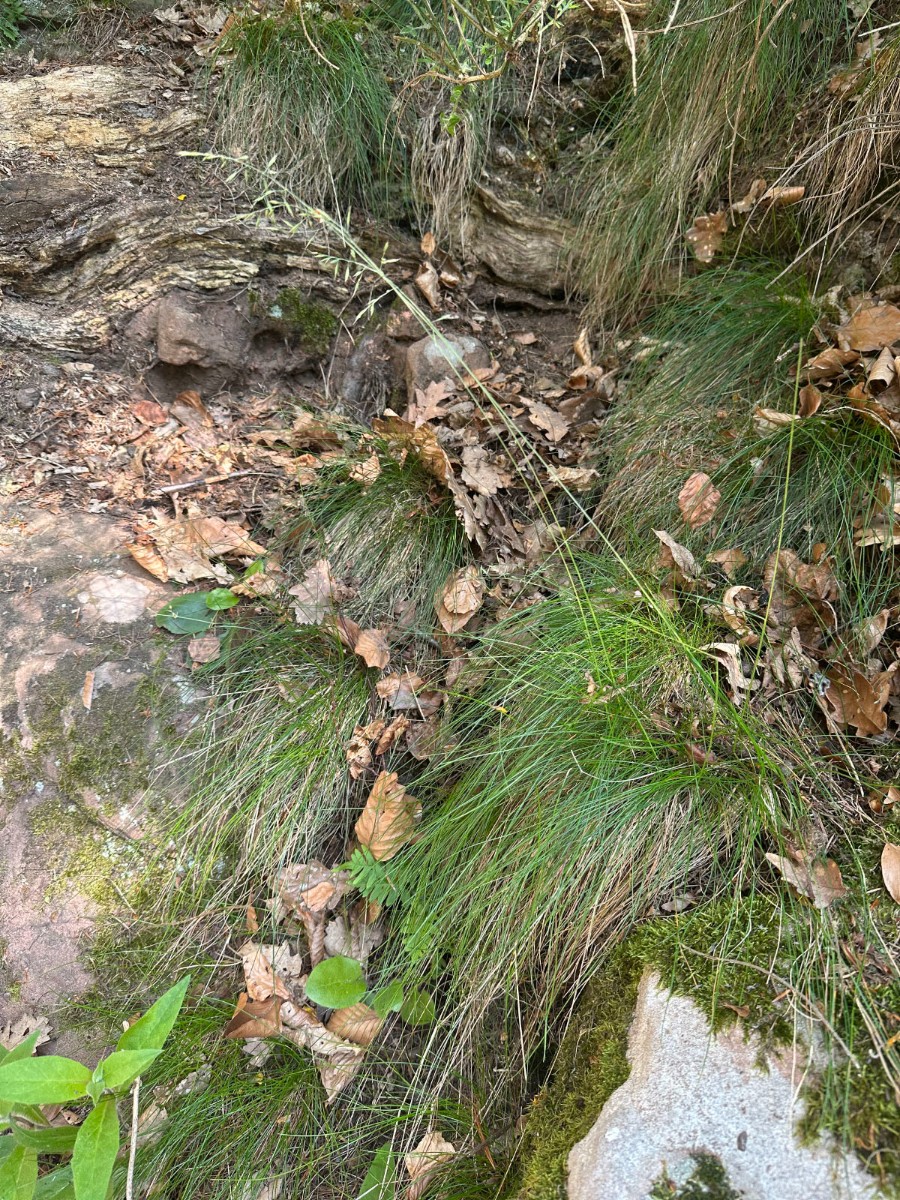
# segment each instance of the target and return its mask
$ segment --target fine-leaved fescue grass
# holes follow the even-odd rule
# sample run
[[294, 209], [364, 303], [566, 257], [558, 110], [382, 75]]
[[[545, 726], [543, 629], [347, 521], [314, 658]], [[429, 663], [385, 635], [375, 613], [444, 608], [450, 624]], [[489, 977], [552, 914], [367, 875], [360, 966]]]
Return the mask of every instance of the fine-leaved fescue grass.
[[[610, 481], [597, 514], [615, 544], [633, 561], [647, 561], [657, 554], [653, 529], [666, 529], [699, 555], [737, 545], [748, 557], [755, 576], [778, 544], [793, 549], [809, 562], [816, 544], [824, 544], [833, 560], [850, 623], [866, 620], [885, 605], [892, 586], [891, 560], [877, 546], [860, 551], [853, 543], [857, 527], [872, 524], [880, 480], [892, 474], [893, 448], [889, 434], [842, 406], [825, 404], [820, 412], [795, 424], [759, 434], [753, 422], [756, 408], [769, 408], [789, 415], [795, 409], [795, 369], [820, 347], [812, 332], [820, 310], [797, 277], [775, 281], [776, 269], [769, 264], [708, 271], [686, 283], [676, 299], [659, 311], [607, 425]], [[694, 470], [708, 472], [722, 497], [713, 522], [693, 532], [684, 523], [676, 503], [680, 488]]]
[[434, 482], [412, 455], [401, 465], [382, 442], [371, 442], [368, 448], [379, 456], [380, 472], [372, 484], [365, 485], [350, 478], [345, 463], [321, 471], [316, 483], [303, 491], [303, 506], [296, 521], [288, 523], [283, 533], [285, 562], [293, 574], [301, 577], [306, 566], [319, 557], [327, 559], [334, 575], [355, 592], [342, 606], [342, 612], [363, 625], [401, 619], [405, 628], [432, 629], [434, 595], [449, 575], [467, 556], [465, 537], [449, 497], [437, 490]]
[[603, 951], [659, 897], [688, 887], [697, 874], [721, 871], [732, 887], [746, 870], [759, 833], [789, 825], [799, 800], [792, 769], [778, 752], [778, 737], [732, 703], [701, 645], [710, 639], [709, 629], [688, 628], [598, 564], [591, 564], [557, 598], [502, 622], [478, 648], [479, 660], [491, 668], [484, 690], [455, 702], [450, 746], [416, 787], [427, 803], [420, 837], [390, 871], [399, 896], [394, 914], [395, 940], [389, 968], [431, 973], [445, 998], [445, 1020], [459, 1024], [459, 1045], [465, 1045], [492, 1006], [500, 1005], [512, 1022], [511, 1053], [531, 1054], [558, 1002], [576, 991], [596, 968]]
[[[639, 54], [637, 88], [632, 97], [623, 81], [622, 94], [602, 136], [595, 158], [584, 165], [582, 190], [585, 252], [579, 276], [595, 318], [608, 326], [617, 317], [632, 316], [670, 289], [680, 273], [685, 248], [683, 238], [695, 217], [717, 206], [719, 197], [748, 180], [735, 174], [735, 163], [755, 172], [760, 156], [792, 122], [798, 101], [808, 88], [823, 79], [848, 24], [845, 0], [802, 0], [773, 7], [768, 0], [752, 0], [724, 7], [718, 0], [693, 0], [680, 6], [673, 28], [650, 35]], [[671, 4], [655, 4], [649, 18], [651, 29], [665, 28]]]
[[343, 211], [348, 205], [363, 202], [370, 211], [385, 202], [395, 148], [387, 130], [394, 99], [387, 78], [390, 73], [391, 44], [377, 24], [357, 15], [325, 18], [292, 7], [279, 14], [242, 15], [225, 35], [213, 65], [220, 68], [212, 90], [215, 143], [224, 154], [244, 161], [253, 188], [271, 172], [290, 179], [298, 192], [310, 206], [333, 205]]

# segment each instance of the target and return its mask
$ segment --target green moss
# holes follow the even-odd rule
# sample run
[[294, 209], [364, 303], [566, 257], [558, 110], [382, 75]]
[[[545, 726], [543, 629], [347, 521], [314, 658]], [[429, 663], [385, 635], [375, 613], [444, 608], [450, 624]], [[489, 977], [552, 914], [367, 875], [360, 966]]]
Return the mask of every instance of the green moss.
[[628, 942], [615, 950], [599, 976], [586, 989], [559, 1050], [549, 1082], [534, 1101], [521, 1151], [518, 1200], [561, 1200], [566, 1194], [566, 1161], [571, 1148], [588, 1133], [608, 1098], [628, 1078], [627, 1037], [635, 1006], [643, 964]]
[[706, 1153], [698, 1153], [691, 1156], [695, 1166], [689, 1178], [679, 1185], [671, 1179], [667, 1173], [655, 1184], [650, 1194], [651, 1200], [740, 1200], [741, 1194], [732, 1188], [723, 1165], [717, 1156]]
[[320, 356], [326, 352], [338, 326], [338, 319], [327, 306], [311, 301], [308, 296], [297, 288], [285, 287], [279, 291], [275, 298], [265, 311], [266, 318], [286, 334], [295, 337], [307, 353]]
[[53, 797], [47, 800], [32, 811], [29, 817], [30, 832], [40, 843], [43, 859], [51, 880], [45, 899], [49, 901], [72, 890], [92, 901], [100, 910], [111, 910], [121, 907], [121, 902], [140, 878], [142, 859], [138, 848], [124, 839], [95, 824], [77, 803]]

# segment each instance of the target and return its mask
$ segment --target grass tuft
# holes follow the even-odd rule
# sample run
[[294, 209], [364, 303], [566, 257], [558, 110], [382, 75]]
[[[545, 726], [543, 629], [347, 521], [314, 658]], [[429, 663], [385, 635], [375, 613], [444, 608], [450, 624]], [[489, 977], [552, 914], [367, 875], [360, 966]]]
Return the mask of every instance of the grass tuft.
[[[724, 7], [716, 0], [695, 0], [679, 7], [677, 23], [668, 31], [651, 34], [639, 56], [637, 92], [620, 97], [595, 158], [584, 169], [584, 231], [588, 248], [580, 278], [595, 318], [609, 324], [612, 317], [633, 316], [674, 286], [684, 261], [683, 236], [696, 217], [713, 207], [721, 192], [733, 190], [735, 165], [749, 161], [755, 168], [758, 158], [790, 125], [798, 100], [810, 85], [822, 80], [843, 34], [848, 14], [843, 0], [803, 0], [773, 7], [769, 0], [755, 0]], [[671, 3], [655, 4], [648, 20], [658, 32], [666, 25]]]

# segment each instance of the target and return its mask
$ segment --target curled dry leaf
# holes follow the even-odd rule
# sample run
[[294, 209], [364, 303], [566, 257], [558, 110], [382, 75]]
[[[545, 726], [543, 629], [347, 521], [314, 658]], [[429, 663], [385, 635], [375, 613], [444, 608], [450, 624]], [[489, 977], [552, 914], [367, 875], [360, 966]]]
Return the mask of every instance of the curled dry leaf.
[[586, 365], [577, 368], [568, 376], [566, 384], [567, 388], [577, 391], [583, 391], [589, 388], [599, 388], [606, 374], [605, 369], [599, 365]]
[[801, 419], [799, 413], [790, 413], [764, 407], [757, 407], [753, 414], [753, 425], [757, 434], [763, 436], [784, 427], [788, 426]]
[[320, 559], [307, 570], [300, 582], [288, 590], [288, 594], [295, 598], [294, 609], [297, 623], [301, 625], [319, 625], [332, 613], [339, 595], [339, 586], [332, 573], [328, 560]]
[[691, 582], [699, 578], [701, 574], [701, 569], [695, 558], [687, 548], [677, 542], [666, 531], [654, 530], [655, 535], [661, 543], [658, 564], [661, 568], [674, 570], [677, 582]]
[[805, 187], [801, 185], [793, 186], [773, 186], [767, 189], [760, 198], [760, 204], [769, 207], [786, 207], [798, 203], [805, 195]]
[[886, 888], [894, 901], [900, 904], [900, 846], [889, 842], [884, 845], [881, 857], [881, 868], [883, 880]]
[[[188, 583], [203, 579], [220, 579], [227, 574], [222, 568], [216, 569], [211, 560], [253, 558], [265, 554], [265, 548], [252, 540], [244, 529], [217, 516], [204, 516], [194, 512], [191, 516], [180, 513], [172, 520], [157, 513], [153, 524], [141, 530], [141, 541], [127, 545], [129, 552], [142, 567], [162, 580]], [[149, 542], [155, 543], [155, 549], [150, 546]]]
[[442, 589], [435, 598], [435, 609], [440, 623], [446, 632], [454, 633], [464, 628], [481, 607], [484, 595], [484, 584], [477, 566], [471, 565], [460, 569], [449, 576]]
[[699, 216], [695, 219], [693, 226], [685, 233], [685, 239], [699, 262], [709, 264], [723, 245], [724, 236], [728, 229], [728, 212], [723, 210], [718, 212]]
[[418, 761], [425, 761], [435, 754], [440, 744], [440, 727], [437, 717], [431, 717], [427, 721], [410, 724], [406, 736], [406, 744], [409, 751]]
[[690, 528], [697, 529], [707, 524], [714, 516], [721, 499], [721, 493], [713, 486], [711, 478], [705, 472], [695, 472], [687, 480], [678, 494], [678, 506], [684, 520]]
[[220, 640], [217, 635], [207, 634], [189, 639], [187, 647], [188, 653], [193, 663], [202, 664], [214, 661], [219, 657], [221, 650]]
[[355, 826], [355, 835], [360, 845], [368, 849], [377, 861], [386, 861], [395, 856], [410, 839], [422, 813], [421, 803], [407, 794], [404, 786], [399, 781], [397, 772], [382, 772], [376, 779], [365, 806]]
[[706, 557], [706, 561], [719, 564], [728, 578], [732, 578], [737, 571], [749, 561], [747, 557], [737, 546], [713, 552]]
[[845, 373], [848, 367], [859, 361], [859, 353], [852, 350], [843, 350], [836, 347], [829, 347], [807, 361], [803, 370], [803, 377], [812, 382], [827, 380], [833, 379]]
[[887, 726], [887, 715], [884, 710], [889, 697], [892, 678], [899, 664], [895, 661], [888, 669], [880, 672], [870, 681], [863, 673], [854, 667], [834, 666], [825, 671], [829, 683], [823, 694], [816, 693], [816, 698], [832, 731], [840, 731], [849, 727], [855, 728], [859, 737], [874, 736], [884, 732]]
[[746, 614], [750, 611], [759, 611], [759, 598], [755, 589], [744, 586], [737, 585], [727, 589], [723, 596], [721, 610], [723, 620], [732, 630], [742, 638], [752, 637], [752, 631], [748, 622]]
[[456, 1152], [453, 1144], [448, 1141], [436, 1130], [430, 1130], [411, 1152], [405, 1156], [405, 1167], [411, 1181], [406, 1190], [406, 1200], [418, 1200], [426, 1191], [439, 1167], [450, 1160]]
[[359, 634], [353, 647], [355, 653], [362, 658], [368, 667], [382, 669], [388, 666], [390, 659], [390, 652], [384, 631], [380, 629], [363, 629]]
[[328, 1031], [341, 1038], [363, 1047], [368, 1047], [379, 1033], [384, 1023], [375, 1011], [367, 1005], [361, 1002], [347, 1008], [336, 1010], [326, 1024]]
[[381, 465], [377, 454], [373, 452], [365, 461], [356, 464], [350, 469], [349, 478], [362, 484], [364, 488], [371, 486], [379, 477], [381, 473]]
[[900, 803], [900, 787], [893, 785], [870, 791], [867, 797], [867, 801], [871, 810], [879, 814], [890, 811]]
[[383, 756], [409, 728], [411, 722], [409, 718], [401, 715], [395, 718], [381, 733], [374, 747], [374, 756]]
[[842, 350], [866, 353], [879, 352], [885, 347], [900, 342], [900, 308], [892, 304], [879, 304], [868, 302], [857, 309], [848, 322], [837, 330], [838, 341]]
[[823, 401], [823, 396], [820, 390], [813, 384], [807, 384], [798, 392], [799, 410], [799, 417], [804, 418], [812, 416], [819, 410]]
[[807, 856], [801, 851], [793, 851], [790, 858], [773, 853], [767, 853], [766, 858], [780, 873], [784, 879], [802, 895], [811, 900], [815, 908], [824, 909], [836, 900], [841, 899], [846, 893], [839, 867], [833, 860], [829, 859], [824, 862], [809, 861]]
[[585, 325], [580, 331], [572, 347], [575, 354], [582, 366], [588, 367], [592, 365], [592, 354], [588, 329]]
[[281, 1017], [282, 999], [278, 996], [272, 996], [264, 1000], [250, 1000], [246, 992], [240, 994], [234, 1013], [224, 1028], [223, 1033], [226, 1038], [266, 1038], [278, 1035], [281, 1031]]
[[421, 240], [420, 247], [421, 253], [427, 258], [431, 258], [434, 254], [436, 250], [436, 240], [433, 231], [427, 231], [423, 236]]
[[891, 386], [897, 375], [896, 358], [889, 347], [885, 347], [881, 352], [870, 370], [867, 380], [868, 391], [873, 395], [878, 395]]
[[279, 944], [260, 944], [248, 939], [238, 949], [238, 954], [242, 961], [246, 990], [251, 1000], [264, 1000], [274, 995], [286, 999], [292, 994], [285, 981], [302, 977], [303, 957], [292, 953], [286, 941]]
[[732, 643], [722, 642], [708, 644], [702, 648], [710, 653], [725, 669], [729, 684], [731, 688], [731, 697], [736, 706], [740, 706], [744, 702], [745, 694], [759, 687], [759, 682], [744, 675], [740, 651], [740, 647]]
[[891, 609], [886, 608], [862, 624], [860, 631], [861, 643], [866, 654], [871, 653], [881, 642], [887, 629], [891, 615]]
[[432, 310], [436, 310], [440, 307], [441, 301], [440, 285], [438, 272], [430, 261], [426, 261], [421, 266], [415, 278], [415, 284], [428, 303]]

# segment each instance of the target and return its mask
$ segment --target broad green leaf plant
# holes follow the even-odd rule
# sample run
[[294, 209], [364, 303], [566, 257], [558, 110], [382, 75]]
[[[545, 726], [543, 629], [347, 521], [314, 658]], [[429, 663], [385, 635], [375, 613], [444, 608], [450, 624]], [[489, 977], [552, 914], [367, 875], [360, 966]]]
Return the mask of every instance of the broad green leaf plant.
[[[34, 1056], [38, 1032], [8, 1052], [0, 1052], [0, 1200], [105, 1200], [110, 1195], [114, 1169], [122, 1152], [117, 1102], [159, 1055], [180, 1011], [190, 979], [188, 975], [156, 1001], [147, 1012], [124, 1031], [114, 1050], [92, 1070], [75, 1060], [55, 1055]], [[79, 1125], [53, 1126], [40, 1107], [46, 1105], [88, 1105], [93, 1105]], [[69, 1161], [46, 1168], [45, 1156], [64, 1157]]]

